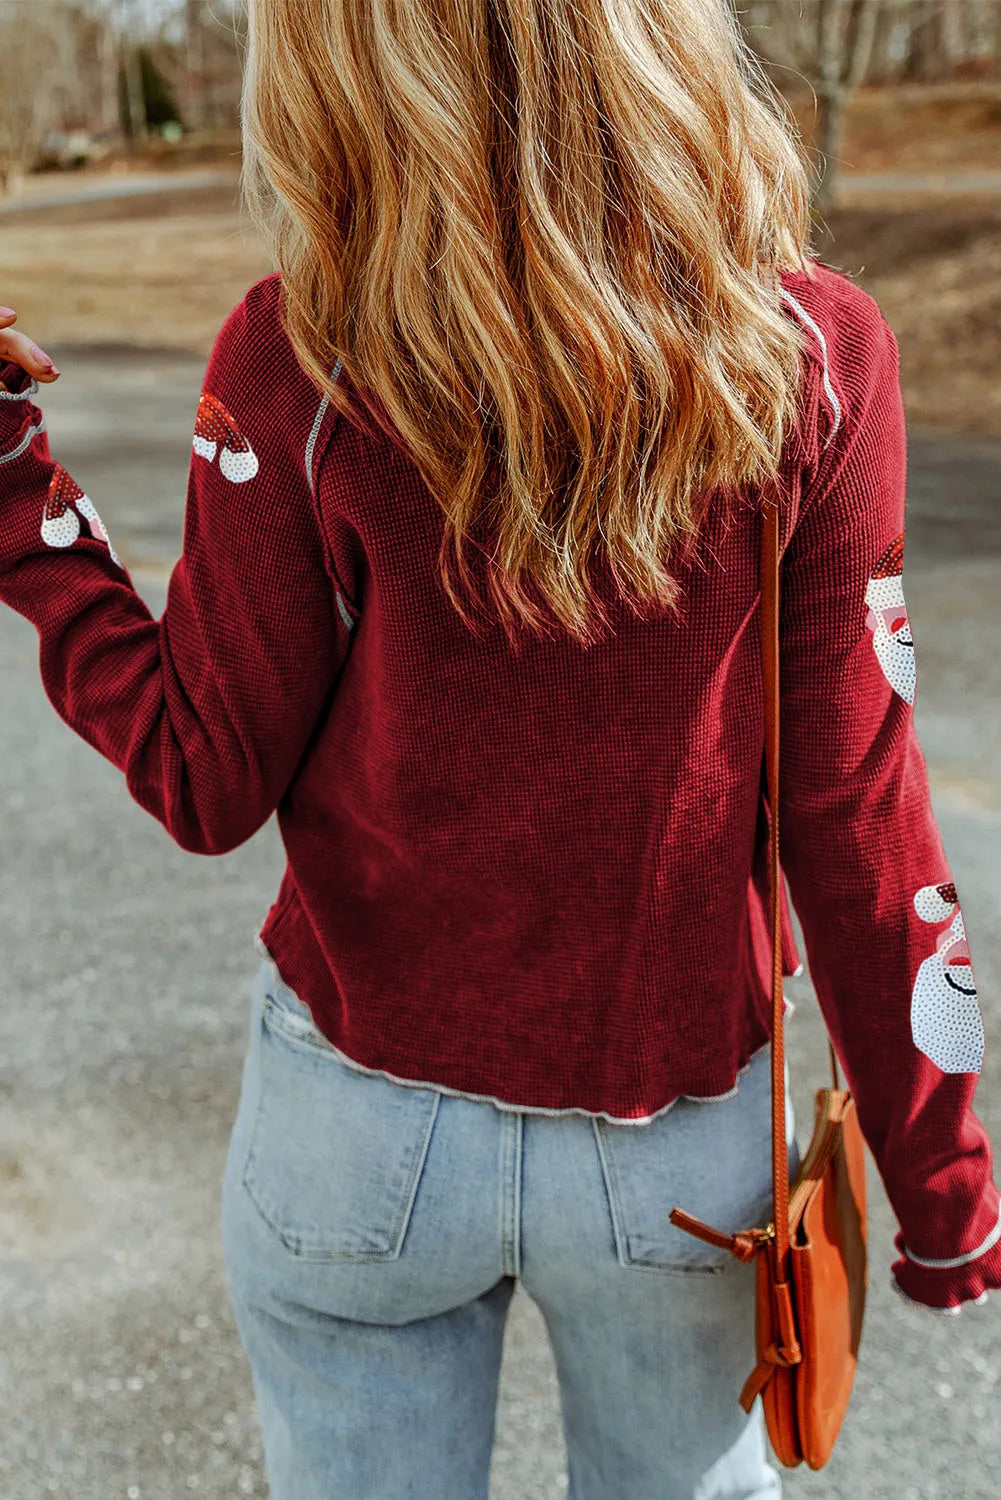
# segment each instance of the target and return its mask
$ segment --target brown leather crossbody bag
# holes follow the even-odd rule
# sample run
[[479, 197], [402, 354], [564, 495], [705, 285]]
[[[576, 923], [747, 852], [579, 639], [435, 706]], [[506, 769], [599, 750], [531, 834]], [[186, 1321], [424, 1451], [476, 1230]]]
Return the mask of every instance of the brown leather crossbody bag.
[[779, 531], [777, 506], [768, 502], [764, 509], [761, 548], [762, 655], [765, 704], [770, 842], [770, 913], [773, 956], [772, 1101], [773, 1216], [770, 1224], [723, 1234], [677, 1207], [669, 1215], [673, 1224], [745, 1261], [756, 1257], [756, 1363], [738, 1398], [746, 1412], [760, 1393], [770, 1442], [781, 1465], [819, 1468], [828, 1462], [849, 1403], [855, 1375], [868, 1281], [865, 1149], [852, 1094], [840, 1087], [836, 1051], [828, 1037], [833, 1087], [816, 1089], [814, 1131], [794, 1182], [789, 1182], [786, 1130], [778, 807], [779, 735]]

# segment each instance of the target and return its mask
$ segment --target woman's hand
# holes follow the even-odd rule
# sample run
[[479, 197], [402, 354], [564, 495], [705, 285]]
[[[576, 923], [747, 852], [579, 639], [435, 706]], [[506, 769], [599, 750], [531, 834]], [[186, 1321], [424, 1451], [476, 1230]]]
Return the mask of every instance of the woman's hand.
[[[17, 316], [16, 311], [8, 307], [0, 307], [0, 361], [9, 360], [19, 365], [38, 381], [48, 382], [56, 379], [60, 373], [47, 354], [31, 341], [28, 336], [12, 328]], [[0, 380], [0, 389], [6, 388]]]

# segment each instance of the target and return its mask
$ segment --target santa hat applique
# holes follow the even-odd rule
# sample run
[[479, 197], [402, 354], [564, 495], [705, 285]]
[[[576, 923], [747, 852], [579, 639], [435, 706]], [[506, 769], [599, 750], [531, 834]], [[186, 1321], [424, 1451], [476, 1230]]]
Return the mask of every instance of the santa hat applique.
[[904, 532], [900, 531], [893, 539], [881, 555], [871, 575], [875, 579], [898, 577], [902, 576], [904, 545]]
[[900, 615], [887, 628], [893, 631], [907, 625], [907, 613], [903, 592], [902, 574], [903, 568], [904, 533], [900, 531], [880, 556], [869, 578], [866, 593], [866, 602], [874, 612], [897, 607]]
[[251, 479], [257, 474], [259, 465], [257, 457], [232, 417], [219, 400], [207, 391], [202, 390], [198, 404], [193, 441], [193, 452], [211, 463], [219, 450], [219, 467], [224, 477], [234, 483], [241, 483]]
[[80, 518], [71, 503], [83, 493], [60, 464], [56, 464], [49, 484], [47, 497], [44, 505], [41, 532], [42, 539], [49, 547], [60, 548], [71, 546], [80, 533]]
[[92, 502], [62, 465], [56, 463], [52, 474], [44, 507], [40, 533], [47, 546], [62, 549], [73, 544], [80, 534], [80, 515], [88, 521], [92, 537], [105, 543], [114, 562], [119, 567], [123, 566], [112, 546], [105, 526]]
[[935, 885], [925, 885], [915, 893], [913, 900], [914, 909], [923, 921], [936, 923], [948, 920], [952, 915], [958, 900], [956, 887], [953, 881]]
[[945, 1073], [981, 1073], [985, 1046], [984, 1027], [962, 913], [959, 906], [955, 884], [951, 881], [921, 887], [913, 896], [913, 907], [923, 921], [934, 924], [949, 923], [936, 939], [935, 950], [920, 963], [912, 990], [910, 1019], [912, 1040], [917, 1048]]
[[890, 542], [878, 559], [867, 583], [865, 599], [869, 611], [866, 622], [872, 634], [872, 644], [883, 672], [893, 689], [907, 702], [913, 704], [916, 690], [916, 672], [912, 634], [903, 590], [902, 573], [903, 569], [904, 535], [902, 530]]

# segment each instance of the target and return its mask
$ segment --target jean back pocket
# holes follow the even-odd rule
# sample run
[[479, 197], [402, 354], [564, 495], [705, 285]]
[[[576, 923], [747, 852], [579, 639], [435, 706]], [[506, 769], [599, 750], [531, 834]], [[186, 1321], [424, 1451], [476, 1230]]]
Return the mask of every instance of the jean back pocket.
[[400, 1085], [380, 1076], [354, 1070], [339, 1057], [315, 1025], [306, 1006], [285, 986], [269, 984], [263, 998], [260, 1019], [257, 1105], [242, 1172], [242, 1184], [264, 1221], [292, 1256], [321, 1261], [373, 1261], [398, 1259], [402, 1250], [441, 1097], [437, 1091]]
[[[610, 1213], [617, 1256], [620, 1265], [672, 1274], [719, 1275], [738, 1263], [728, 1250], [712, 1246], [672, 1224], [668, 1215], [676, 1205], [725, 1233], [768, 1222], [772, 1212], [772, 1165], [770, 1057], [767, 1047], [741, 1076], [737, 1095], [704, 1103], [682, 1098], [669, 1110], [644, 1126], [617, 1125], [598, 1119], [593, 1124]], [[798, 1168], [799, 1154], [795, 1139], [789, 1149], [790, 1179]]]

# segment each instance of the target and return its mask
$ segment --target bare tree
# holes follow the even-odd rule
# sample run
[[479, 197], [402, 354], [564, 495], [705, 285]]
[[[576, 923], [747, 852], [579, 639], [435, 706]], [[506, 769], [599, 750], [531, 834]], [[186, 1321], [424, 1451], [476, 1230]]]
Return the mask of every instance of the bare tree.
[[119, 80], [123, 64], [122, 51], [123, 28], [128, 24], [128, 13], [123, 7], [122, 0], [83, 0], [94, 23], [95, 36], [89, 59], [95, 79], [94, 115], [98, 128], [105, 132], [117, 130], [121, 124], [121, 104], [119, 90]]
[[99, 129], [111, 132], [120, 125], [120, 112], [118, 87], [119, 65], [119, 39], [109, 16], [102, 16], [99, 28], [97, 51], [99, 78], [99, 98], [98, 111]]
[[864, 80], [871, 60], [876, 26], [881, 0], [820, 0], [818, 23], [818, 67], [817, 90], [819, 106], [817, 145], [821, 160], [821, 175], [816, 191], [816, 206], [823, 211], [830, 206], [843, 143], [845, 110], [848, 97]]
[[183, 75], [175, 79], [185, 118], [194, 127], [211, 129], [234, 124], [237, 120], [242, 66], [242, 51], [246, 34], [246, 10], [243, 0], [184, 0], [183, 10], [184, 20]]
[[206, 22], [202, 0], [185, 0], [186, 62], [186, 69], [189, 88], [187, 113], [191, 124], [200, 127], [209, 123], [208, 100], [206, 94]]
[[[910, 0], [900, 31], [903, 39], [901, 75], [913, 81], [939, 81], [957, 76], [975, 59], [974, 68], [981, 68], [992, 50], [996, 60], [1001, 14], [1000, 0]], [[993, 31], [993, 48], [989, 37]]]
[[790, 73], [813, 87], [818, 107], [816, 143], [820, 159], [820, 174], [815, 193], [815, 208], [824, 212], [832, 200], [844, 131], [845, 106], [850, 95], [865, 79], [870, 65], [883, 0], [803, 0], [792, 6], [781, 0], [756, 0], [740, 18], [749, 42], [786, 85]]
[[124, 92], [129, 125], [129, 135], [133, 142], [143, 142], [148, 135], [143, 85], [138, 50], [138, 42], [142, 29], [142, 13], [141, 0], [118, 0], [118, 26], [120, 38], [120, 56], [125, 86]]
[[53, 103], [73, 73], [75, 57], [73, 26], [69, 24], [74, 8], [61, 0], [32, 0], [28, 3], [6, 0], [0, 11], [0, 54], [5, 62], [0, 72], [0, 191], [8, 192], [13, 180], [27, 169], [50, 122]]

